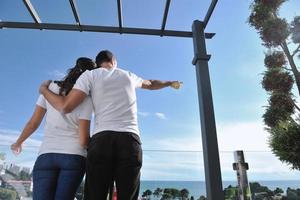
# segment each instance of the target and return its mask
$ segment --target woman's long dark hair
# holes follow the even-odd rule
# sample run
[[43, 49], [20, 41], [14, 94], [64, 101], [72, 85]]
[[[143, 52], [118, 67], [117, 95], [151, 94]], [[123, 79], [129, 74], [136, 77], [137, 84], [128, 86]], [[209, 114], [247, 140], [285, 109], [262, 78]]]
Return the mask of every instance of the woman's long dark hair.
[[83, 73], [87, 70], [91, 70], [96, 68], [96, 65], [92, 59], [85, 57], [81, 57], [77, 59], [75, 67], [69, 69], [67, 75], [60, 81], [55, 81], [60, 88], [59, 93], [59, 95], [66, 95], [70, 92], [77, 80], [80, 76]]

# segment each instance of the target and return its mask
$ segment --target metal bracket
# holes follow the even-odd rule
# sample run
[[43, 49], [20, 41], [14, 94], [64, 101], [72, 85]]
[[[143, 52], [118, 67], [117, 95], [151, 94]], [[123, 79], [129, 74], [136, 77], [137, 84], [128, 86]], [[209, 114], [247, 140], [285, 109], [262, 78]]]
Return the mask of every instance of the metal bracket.
[[211, 57], [211, 55], [203, 55], [195, 54], [195, 55], [192, 61], [192, 64], [195, 65], [197, 64], [198, 60], [209, 61]]

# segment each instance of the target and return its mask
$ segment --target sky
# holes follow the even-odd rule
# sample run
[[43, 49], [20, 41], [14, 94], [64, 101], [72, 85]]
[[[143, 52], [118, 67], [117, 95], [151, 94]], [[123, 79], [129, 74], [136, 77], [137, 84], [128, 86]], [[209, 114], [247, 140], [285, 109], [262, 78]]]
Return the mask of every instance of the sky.
[[[1, 68], [0, 79], [0, 151], [7, 152], [7, 161], [17, 163], [24, 166], [33, 166], [43, 134], [43, 126], [26, 141], [22, 154], [16, 157], [10, 153], [9, 146], [16, 138], [32, 114], [38, 95], [38, 88], [41, 82], [48, 79], [56, 80], [63, 77], [67, 69], [73, 67], [76, 59], [82, 56], [94, 58], [100, 50], [109, 49], [116, 55], [119, 67], [133, 72], [145, 79], [178, 80], [183, 81], [183, 87], [179, 90], [167, 89], [156, 91], [137, 90], [140, 129], [144, 152], [142, 175], [142, 180], [204, 180], [204, 169], [202, 152], [200, 123], [195, 69], [191, 62], [193, 58], [193, 46], [191, 38], [181, 38], [119, 34], [37, 30], [4, 29], [0, 31], [0, 64]], [[207, 28], [206, 32], [215, 32], [216, 36], [207, 42], [207, 52], [212, 55], [209, 63], [220, 154], [221, 166], [223, 180], [235, 180], [236, 176], [232, 168], [234, 150], [244, 150], [246, 160], [249, 164], [249, 180], [299, 180], [300, 172], [291, 169], [272, 154], [268, 145], [268, 136], [261, 117], [267, 104], [267, 95], [260, 85], [264, 68], [263, 62], [265, 50], [255, 30], [246, 23], [249, 13], [250, 0], [224, 0], [219, 2]], [[124, 27], [134, 27], [160, 28], [163, 14], [165, 0], [123, 0]], [[210, 0], [174, 0], [171, 4], [166, 29], [191, 31], [192, 20], [203, 19], [210, 3]], [[117, 26], [117, 8], [116, 1], [78, 0], [79, 13], [83, 24]], [[43, 22], [56, 23], [75, 23], [68, 1], [55, 0], [49, 1], [31, 0]], [[4, 21], [19, 21], [32, 22], [31, 18], [22, 2], [17, 0], [0, 0], [0, 19]], [[280, 15], [290, 20], [295, 16], [300, 14], [300, 4], [298, 0], [290, 0], [280, 9]], [[191, 152], [167, 152], [171, 150]], [[162, 152], [157, 150], [168, 150]]]

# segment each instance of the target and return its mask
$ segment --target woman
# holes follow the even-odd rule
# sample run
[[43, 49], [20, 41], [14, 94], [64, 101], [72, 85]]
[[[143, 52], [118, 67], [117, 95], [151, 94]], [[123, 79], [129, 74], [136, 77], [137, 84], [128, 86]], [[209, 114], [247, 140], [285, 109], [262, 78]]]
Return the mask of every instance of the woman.
[[[11, 149], [17, 154], [21, 152], [22, 148], [22, 144], [39, 126], [45, 115], [44, 137], [39, 151], [39, 155], [35, 163], [33, 170], [33, 200], [73, 200], [77, 189], [81, 182], [85, 172], [86, 149], [89, 139], [90, 120], [92, 112], [92, 104], [89, 96], [83, 103], [72, 112], [68, 114], [63, 114], [57, 111], [45, 100], [43, 96], [39, 96], [34, 113], [15, 143], [11, 145]], [[84, 71], [93, 69], [97, 66], [91, 59], [82, 57], [77, 59], [75, 67], [71, 68], [65, 78], [61, 81], [57, 81], [50, 84], [49, 89], [53, 92], [60, 95], [67, 95], [70, 91], [78, 78]]]

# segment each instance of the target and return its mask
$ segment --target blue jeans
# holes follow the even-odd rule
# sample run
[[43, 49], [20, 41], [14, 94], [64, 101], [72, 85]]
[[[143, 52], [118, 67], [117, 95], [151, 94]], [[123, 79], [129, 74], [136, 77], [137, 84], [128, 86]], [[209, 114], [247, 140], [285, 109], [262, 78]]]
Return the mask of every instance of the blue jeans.
[[73, 200], [76, 192], [79, 186], [82, 181], [85, 171], [86, 162], [86, 158], [79, 155], [64, 154], [56, 153], [47, 153], [39, 156], [36, 161], [33, 170], [33, 200]]

